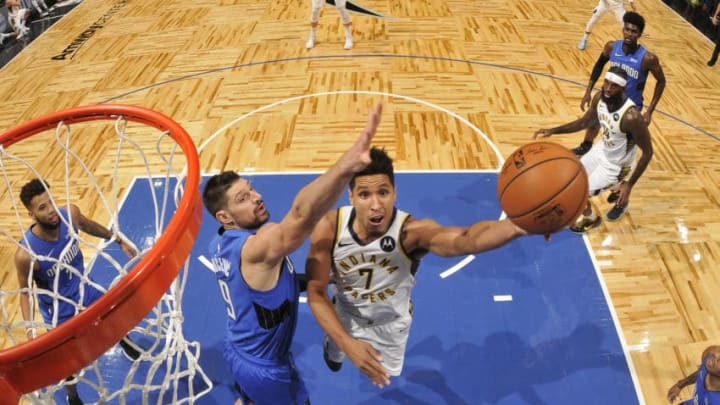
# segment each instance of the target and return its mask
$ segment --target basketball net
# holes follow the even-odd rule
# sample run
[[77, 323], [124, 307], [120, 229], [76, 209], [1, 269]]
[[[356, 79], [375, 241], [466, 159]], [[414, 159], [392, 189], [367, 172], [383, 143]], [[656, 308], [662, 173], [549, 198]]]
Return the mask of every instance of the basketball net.
[[[0, 364], [9, 352], [41, 342], [43, 337], [71, 329], [68, 339], [79, 339], [86, 328], [94, 326], [100, 319], [78, 325], [79, 314], [58, 326], [56, 309], [51, 323], [44, 322], [38, 310], [38, 296], [51, 297], [55, 309], [62, 303], [74, 306], [77, 314], [90, 313], [100, 306], [108, 313], [142, 305], [150, 295], [137, 292], [156, 283], [155, 292], [160, 298], [146, 304], [150, 311], [139, 323], [133, 322], [123, 331], [116, 331], [114, 336], [129, 336], [132, 345], [140, 354], [136, 361], [127, 360], [114, 337], [97, 352], [101, 355], [79, 370], [32, 392], [16, 388], [26, 403], [46, 404], [65, 397], [65, 385], [74, 384], [85, 404], [113, 402], [123, 404], [171, 403], [176, 404], [190, 403], [211, 390], [212, 384], [198, 363], [200, 352], [200, 343], [187, 340], [183, 333], [182, 299], [187, 280], [189, 247], [183, 257], [173, 257], [172, 242], [179, 246], [184, 238], [164, 244], [169, 246], [160, 259], [161, 266], [174, 266], [165, 286], [153, 278], [154, 268], [145, 269], [147, 280], [128, 290], [127, 298], [134, 303], [107, 302], [113, 295], [108, 293], [87, 308], [82, 305], [85, 289], [91, 286], [103, 292], [117, 290], [115, 286], [139, 277], [142, 265], [157, 255], [164, 234], [173, 223], [172, 218], [188, 211], [202, 210], [197, 193], [192, 206], [182, 206], [181, 198], [193, 186], [196, 191], [200, 184], [187, 181], [188, 149], [196, 162], [197, 156], [192, 141], [182, 129], [187, 141], [179, 146], [178, 136], [155, 121], [161, 114], [147, 110], [130, 120], [120, 105], [119, 114], [106, 113], [100, 118], [48, 120], [43, 131], [36, 131], [30, 149], [14, 139], [8, 142], [3, 135], [0, 153], [0, 202], [5, 215], [0, 218], [0, 248], [7, 259], [8, 278], [0, 281], [0, 346]], [[18, 197], [21, 186], [33, 178], [45, 179], [50, 186], [48, 190], [52, 206], [69, 211], [70, 204], [80, 206], [84, 216], [102, 224], [109, 224], [115, 239], [120, 238], [136, 247], [137, 257], [129, 260], [114, 241], [105, 241], [74, 230], [66, 218], [61, 217], [73, 238], [77, 238], [85, 259], [84, 269], [73, 267], [56, 258], [37, 255], [22, 242], [25, 233], [32, 221]], [[38, 288], [30, 274], [27, 288], [18, 289], [12, 257], [17, 249], [24, 249], [34, 260], [53, 261], [59, 269], [51, 289]], [[58, 275], [63, 270], [80, 279], [80, 302], [75, 302], [58, 294]], [[147, 203], [129, 213], [122, 211], [123, 197], [133, 185], [147, 192]], [[21, 294], [28, 294], [33, 319], [24, 321], [19, 306]], [[142, 224], [142, 233], [125, 234], [129, 217], [136, 224]], [[66, 344], [67, 348], [66, 361], [71, 362], [84, 354]], [[195, 230], [190, 245], [197, 233], [198, 224], [178, 224]], [[4, 382], [0, 374], [0, 397], [5, 397]], [[23, 371], [24, 362], [7, 366]], [[93, 341], [104, 340], [104, 335], [100, 329]], [[16, 399], [0, 399], [0, 404], [14, 403]], [[45, 370], [54, 368], [59, 364], [47, 364]], [[9, 379], [16, 372], [6, 372]], [[24, 385], [12, 381], [11, 386]]]

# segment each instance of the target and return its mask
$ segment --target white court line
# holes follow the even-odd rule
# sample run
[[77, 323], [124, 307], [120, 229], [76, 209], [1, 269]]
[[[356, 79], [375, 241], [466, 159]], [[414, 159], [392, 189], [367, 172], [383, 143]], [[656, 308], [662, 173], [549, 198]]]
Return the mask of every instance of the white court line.
[[622, 348], [639, 402], [642, 405], [646, 404], [643, 393], [641, 389], [638, 377], [630, 352], [631, 348], [627, 345], [615, 308], [608, 290], [603, 276], [600, 270], [600, 265], [601, 261], [596, 260], [595, 255], [587, 235], [583, 235], [583, 240], [595, 270], [596, 276], [605, 297], [606, 302]]
[[475, 259], [475, 255], [469, 255], [455, 265], [446, 270], [439, 274], [441, 278], [445, 278], [453, 274], [458, 271], [464, 267], [469, 263]]
[[202, 255], [201, 254], [198, 258], [199, 261], [210, 270], [214, 272], [215, 272], [214, 266], [212, 264], [207, 258]]

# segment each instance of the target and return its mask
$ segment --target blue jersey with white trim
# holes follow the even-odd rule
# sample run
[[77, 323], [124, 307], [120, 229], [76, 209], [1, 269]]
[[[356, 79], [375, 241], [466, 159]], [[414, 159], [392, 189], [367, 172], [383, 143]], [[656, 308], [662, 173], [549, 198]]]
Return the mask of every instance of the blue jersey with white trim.
[[227, 305], [228, 322], [226, 339], [234, 344], [246, 354], [257, 359], [272, 361], [284, 361], [288, 356], [297, 321], [299, 287], [294, 272], [294, 268], [288, 256], [284, 258], [276, 286], [269, 291], [257, 291], [248, 286], [242, 275], [240, 255], [245, 242], [255, 232], [241, 229], [221, 230], [221, 234], [214, 237], [209, 246], [212, 264], [223, 298]]
[[707, 374], [707, 369], [705, 363], [707, 359], [703, 359], [696, 381], [694, 397], [684, 403], [694, 405], [720, 405], [720, 391], [708, 391], [705, 386], [705, 378]]
[[[33, 255], [33, 263], [37, 263], [39, 268], [32, 271], [32, 278], [38, 288], [54, 292], [76, 303], [81, 303], [79, 290], [80, 280], [79, 274], [84, 273], [84, 258], [77, 239], [71, 236], [65, 221], [72, 225], [66, 209], [58, 207], [58, 215], [60, 219], [58, 227], [58, 239], [54, 241], [43, 240], [33, 234], [32, 228], [38, 224], [33, 224], [25, 233], [21, 243], [29, 248]], [[37, 294], [37, 298], [46, 322], [50, 322], [46, 315], [51, 315], [55, 299], [46, 294]], [[58, 299], [57, 304], [58, 319], [64, 319], [75, 314], [76, 306]], [[75, 269], [78, 273], [73, 272], [71, 268]]]
[[622, 49], [623, 40], [619, 40], [614, 43], [609, 59], [611, 67], [617, 66], [623, 69], [627, 74], [627, 83], [625, 93], [635, 104], [642, 111], [643, 103], [643, 93], [647, 78], [647, 71], [642, 71], [641, 66], [645, 55], [647, 51], [642, 45], [638, 45], [637, 49], [631, 54], [626, 54]]

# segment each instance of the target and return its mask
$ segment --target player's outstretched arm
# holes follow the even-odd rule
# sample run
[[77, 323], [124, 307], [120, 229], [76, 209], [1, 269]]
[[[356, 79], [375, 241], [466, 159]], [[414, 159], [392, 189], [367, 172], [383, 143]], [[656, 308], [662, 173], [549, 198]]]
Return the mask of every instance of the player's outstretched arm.
[[277, 224], [269, 224], [260, 228], [255, 237], [248, 239], [243, 250], [243, 260], [252, 263], [265, 263], [272, 266], [288, 254], [299, 248], [323, 214], [331, 208], [347, 185], [353, 174], [365, 168], [371, 161], [370, 154], [371, 142], [379, 124], [383, 105], [377, 104], [370, 112], [365, 128], [352, 146], [327, 171], [300, 190], [295, 198], [289, 211], [283, 219]]
[[[70, 213], [74, 226], [80, 230], [90, 235], [108, 240], [113, 238], [113, 232], [102, 225], [91, 219], [86, 217], [76, 205], [72, 204], [70, 206]], [[127, 256], [131, 258], [136, 256], [137, 252], [134, 247], [118, 235], [116, 241], [119, 245], [121, 249]]]
[[573, 133], [590, 127], [598, 123], [597, 112], [597, 105], [601, 94], [599, 91], [593, 99], [591, 104], [591, 108], [587, 109], [583, 115], [579, 118], [563, 125], [548, 129], [539, 129], [532, 135], [532, 139], [548, 137], [557, 134], [562, 134]]
[[518, 237], [527, 233], [509, 220], [491, 221], [479, 221], [468, 227], [442, 226], [430, 219], [410, 220], [405, 226], [404, 231], [403, 247], [410, 252], [419, 249], [427, 250], [439, 256], [448, 257], [479, 253], [499, 247]]
[[389, 375], [381, 363], [383, 357], [368, 343], [354, 339], [343, 327], [334, 309], [327, 292], [330, 277], [332, 245], [334, 241], [335, 217], [334, 210], [323, 217], [316, 226], [311, 235], [311, 241], [309, 253], [306, 262], [306, 272], [308, 279], [307, 291], [310, 308], [318, 323], [325, 332], [349, 358], [351, 362], [377, 386], [382, 387], [390, 384]]

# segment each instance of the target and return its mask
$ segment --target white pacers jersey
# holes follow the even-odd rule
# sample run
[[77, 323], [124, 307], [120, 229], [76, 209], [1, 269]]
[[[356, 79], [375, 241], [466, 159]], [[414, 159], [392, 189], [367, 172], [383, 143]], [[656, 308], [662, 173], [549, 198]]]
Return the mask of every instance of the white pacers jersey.
[[609, 162], [619, 166], [628, 166], [632, 164], [636, 155], [637, 147], [631, 135], [623, 132], [620, 127], [621, 122], [626, 112], [636, 104], [630, 98], [626, 98], [625, 102], [618, 110], [610, 112], [606, 104], [602, 99], [598, 102], [597, 111], [602, 133], [602, 145], [604, 154]]
[[349, 315], [366, 320], [370, 324], [378, 325], [404, 317], [410, 317], [410, 294], [415, 282], [415, 272], [420, 262], [410, 259], [399, 244], [400, 236], [403, 225], [409, 217], [409, 213], [394, 209], [390, 227], [384, 235], [365, 245], [359, 243], [351, 225], [355, 218], [355, 211], [350, 205], [338, 209], [336, 236], [332, 252], [336, 286], [336, 307]]

